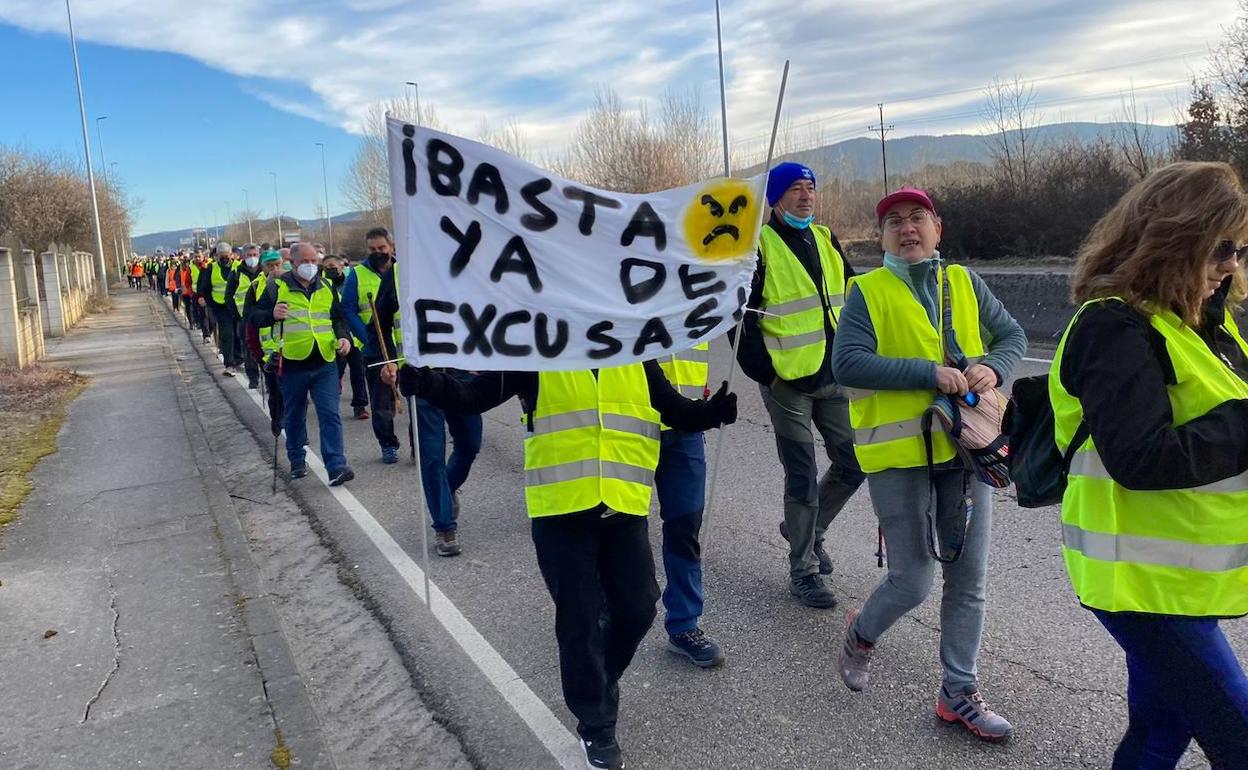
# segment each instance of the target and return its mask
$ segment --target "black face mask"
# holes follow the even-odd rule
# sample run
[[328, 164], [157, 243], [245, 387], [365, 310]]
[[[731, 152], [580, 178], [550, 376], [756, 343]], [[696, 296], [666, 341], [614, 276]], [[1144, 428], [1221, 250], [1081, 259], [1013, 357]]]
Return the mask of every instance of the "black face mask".
[[343, 280], [343, 272], [339, 269], [323, 269], [323, 274], [332, 282], [336, 282]]
[[370, 266], [377, 270], [384, 268], [389, 262], [392, 256], [379, 252], [372, 252], [368, 255], [368, 259]]

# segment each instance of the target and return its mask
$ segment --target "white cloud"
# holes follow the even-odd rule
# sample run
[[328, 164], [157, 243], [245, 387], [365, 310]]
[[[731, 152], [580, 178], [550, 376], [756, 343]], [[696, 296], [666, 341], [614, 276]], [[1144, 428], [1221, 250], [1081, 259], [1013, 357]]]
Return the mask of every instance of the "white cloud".
[[[572, 0], [469, 0], [437, 3], [406, 0], [93, 0], [77, 3], [75, 22], [81, 39], [112, 45], [178, 53], [242, 77], [265, 79], [248, 90], [276, 108], [356, 131], [368, 104], [402, 94], [404, 80], [420, 81], [420, 94], [452, 129], [471, 134], [483, 119], [496, 123], [512, 118], [532, 132], [534, 147], [556, 147], [569, 136], [576, 116], [591, 101], [597, 85], [612, 85], [626, 102], [658, 97], [665, 87], [699, 86], [710, 110], [716, 106], [714, 10], [710, 2], [591, 3]], [[864, 0], [812, 0], [801, 5], [775, 0], [729, 0], [723, 8], [731, 132], [743, 153], [766, 144], [783, 59], [793, 60], [785, 112], [795, 126], [814, 121], [824, 137], [862, 135], [875, 118], [874, 103], [884, 101], [898, 134], [966, 129], [982, 97], [975, 89], [996, 77], [1040, 78], [1082, 72], [1036, 83], [1037, 97], [1049, 104], [1046, 115], [1103, 120], [1116, 110], [1114, 94], [1129, 88], [1184, 79], [1201, 66], [1201, 55], [1176, 59], [1177, 53], [1205, 51], [1237, 11], [1237, 0], [1037, 0], [1025, 5], [1000, 0], [952, 3], [947, 0], [916, 0], [892, 6]], [[4, 0], [0, 20], [28, 30], [64, 33], [64, 9], [48, 0]], [[1175, 89], [1144, 89], [1136, 95], [1161, 120], [1169, 117]], [[1112, 65], [1152, 59], [1129, 68], [1103, 69]]]

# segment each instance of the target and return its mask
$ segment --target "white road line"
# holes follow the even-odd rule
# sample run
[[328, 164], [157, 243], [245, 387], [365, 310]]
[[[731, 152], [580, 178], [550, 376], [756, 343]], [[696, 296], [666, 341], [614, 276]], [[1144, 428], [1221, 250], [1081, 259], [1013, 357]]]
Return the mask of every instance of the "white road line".
[[[525, 683], [517, 673], [434, 583], [430, 580], [430, 611], [455, 640], [501, 696], [516, 712], [560, 766], [566, 770], [584, 767], [584, 760], [578, 739], [558, 720], [550, 709]], [[309, 448], [307, 452], [308, 466], [409, 587], [420, 601], [424, 602], [424, 572], [352, 493], [343, 487], [329, 487], [327, 472], [321, 459]], [[267, 417], [267, 412], [258, 390], [249, 390], [240, 375], [231, 378]]]

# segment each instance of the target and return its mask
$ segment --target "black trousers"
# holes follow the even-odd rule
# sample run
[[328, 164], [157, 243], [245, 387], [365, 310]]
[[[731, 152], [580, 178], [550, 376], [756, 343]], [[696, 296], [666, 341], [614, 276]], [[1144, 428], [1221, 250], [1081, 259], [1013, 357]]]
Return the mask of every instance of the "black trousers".
[[249, 385], [257, 383], [259, 374], [259, 366], [247, 349], [245, 333], [245, 321], [236, 315], [235, 320], [235, 342], [236, 360], [245, 370]]
[[395, 412], [393, 390], [380, 380], [380, 366], [366, 366], [381, 359], [364, 359], [364, 374], [367, 387], [373, 432], [381, 448], [399, 448], [401, 445], [394, 431], [394, 422]]
[[217, 343], [223, 358], [223, 362], [226, 367], [237, 367], [240, 362], [238, 352], [238, 339], [236, 333], [236, 316], [228, 305], [217, 305], [209, 303], [209, 307], [212, 313], [214, 325], [217, 333]]
[[345, 370], [350, 369], [350, 384], [352, 397], [350, 404], [353, 408], [365, 407], [369, 405], [368, 385], [365, 377], [363, 357], [361, 351], [353, 346], [350, 353], [345, 357], [337, 357], [338, 376], [341, 390], [341, 383]]
[[619, 680], [654, 621], [659, 594], [645, 517], [619, 513], [603, 516], [604, 507], [588, 511], [532, 519], [532, 534], [540, 570], [555, 605], [562, 688], [566, 704], [578, 721], [578, 733], [590, 741], [614, 736], [619, 704]]

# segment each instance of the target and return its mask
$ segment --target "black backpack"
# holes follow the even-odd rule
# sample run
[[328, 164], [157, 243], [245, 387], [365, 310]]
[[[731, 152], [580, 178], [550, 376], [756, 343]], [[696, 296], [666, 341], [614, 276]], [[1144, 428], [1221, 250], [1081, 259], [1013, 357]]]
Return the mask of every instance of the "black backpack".
[[1017, 379], [1013, 385], [1011, 397], [1003, 421], [1003, 431], [1009, 435], [1010, 453], [1010, 473], [1015, 485], [1019, 505], [1028, 509], [1054, 505], [1061, 502], [1067, 483], [1068, 472], [1075, 452], [1089, 435], [1086, 421], [1081, 422], [1065, 454], [1058, 450], [1055, 437], [1055, 417], [1049, 397], [1048, 386], [1049, 374]]

